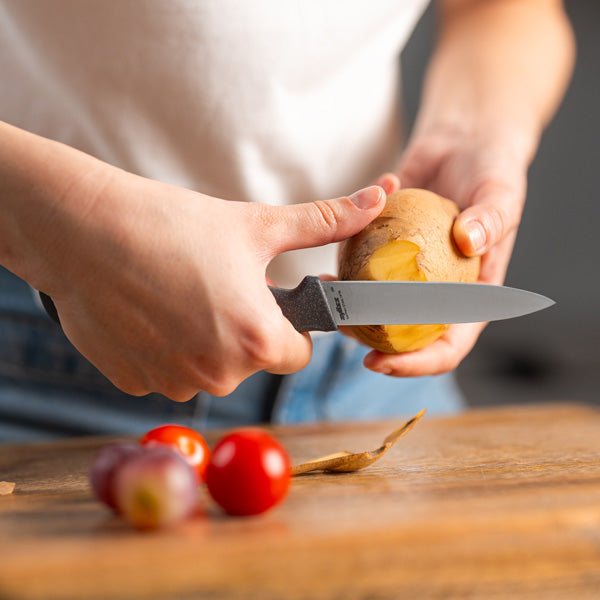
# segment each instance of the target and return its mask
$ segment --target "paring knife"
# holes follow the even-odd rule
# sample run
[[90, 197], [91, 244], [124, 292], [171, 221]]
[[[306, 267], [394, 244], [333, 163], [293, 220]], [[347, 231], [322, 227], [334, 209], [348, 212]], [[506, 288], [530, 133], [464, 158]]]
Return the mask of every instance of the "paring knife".
[[293, 289], [270, 287], [283, 313], [297, 331], [333, 331], [344, 325], [429, 324], [443, 324], [500, 320], [521, 316], [547, 308], [555, 304], [553, 300], [532, 292], [509, 287], [475, 283], [370, 281], [323, 281], [313, 276], [307, 276]]
[[[470, 283], [423, 282], [324, 281], [314, 276], [307, 276], [293, 289], [269, 287], [285, 316], [297, 331], [335, 331], [341, 325], [430, 324], [444, 324], [468, 322], [483, 322], [512, 318], [538, 311], [553, 305], [554, 301], [535, 293], [509, 287]], [[40, 292], [42, 302], [47, 312], [58, 323], [58, 315], [51, 298]]]

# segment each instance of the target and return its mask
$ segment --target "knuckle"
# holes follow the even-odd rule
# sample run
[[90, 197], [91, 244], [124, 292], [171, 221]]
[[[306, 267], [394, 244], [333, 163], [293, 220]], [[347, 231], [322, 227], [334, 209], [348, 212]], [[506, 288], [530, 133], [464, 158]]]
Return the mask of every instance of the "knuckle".
[[146, 395], [152, 391], [146, 385], [139, 382], [136, 382], [127, 377], [117, 375], [109, 378], [113, 385], [126, 394], [133, 396], [140, 397]]
[[[196, 375], [192, 380], [194, 389], [205, 391], [214, 396], [222, 397], [228, 395], [234, 391], [239, 384], [241, 379], [234, 374], [231, 369], [225, 368], [217, 368], [207, 369], [204, 367], [201, 372]], [[189, 400], [189, 395], [186, 399]]]
[[239, 384], [238, 380], [225, 380], [216, 382], [208, 386], [204, 387], [205, 391], [214, 396], [220, 397], [224, 397], [232, 393], [236, 389]]
[[331, 203], [327, 201], [316, 201], [312, 203], [312, 209], [313, 217], [321, 226], [325, 225], [326, 228], [335, 231], [337, 228], [339, 221], [339, 216]]
[[165, 394], [168, 398], [178, 403], [184, 403], [190, 400], [196, 395], [197, 391], [187, 391], [181, 390], [183, 391], [178, 391], [170, 394], [170, 395]]
[[198, 368], [183, 356], [177, 354], [172, 357], [172, 360], [166, 362], [151, 371], [146, 377], [147, 381], [145, 386], [145, 390], [142, 395], [153, 393], [159, 394], [173, 401], [180, 403], [189, 401], [199, 390], [203, 389], [204, 378], [202, 377]]
[[182, 386], [175, 383], [165, 383], [164, 385], [157, 389], [157, 392], [175, 402], [182, 403], [186, 402], [193, 398], [196, 393], [197, 393], [196, 388], [192, 389], [188, 387]]
[[203, 390], [214, 396], [222, 397], [228, 395], [233, 392], [244, 379], [244, 377], [238, 366], [239, 362], [233, 358], [231, 360], [215, 361], [208, 362], [204, 360], [200, 359], [193, 374], [190, 375], [188, 383], [189, 387], [198, 390]]
[[483, 201], [482, 206], [485, 206], [485, 213], [482, 220], [487, 231], [499, 240], [503, 238], [512, 231], [517, 228], [523, 203], [521, 199], [523, 195], [520, 191], [519, 186], [513, 186], [504, 182], [492, 181], [486, 181], [477, 187], [473, 195], [475, 198], [480, 197]]
[[503, 208], [495, 204], [491, 204], [488, 208], [487, 217], [487, 229], [492, 231], [498, 239], [502, 239], [508, 232], [508, 222], [506, 214]]
[[229, 395], [236, 389], [243, 379], [238, 373], [229, 368], [212, 368], [208, 374], [205, 369], [198, 377], [196, 381], [196, 387], [214, 396], [223, 397]]
[[240, 339], [241, 349], [249, 366], [257, 370], [261, 370], [277, 364], [280, 359], [280, 352], [277, 347], [277, 345], [274, 341], [271, 330], [268, 330], [264, 327], [257, 327], [247, 333]]

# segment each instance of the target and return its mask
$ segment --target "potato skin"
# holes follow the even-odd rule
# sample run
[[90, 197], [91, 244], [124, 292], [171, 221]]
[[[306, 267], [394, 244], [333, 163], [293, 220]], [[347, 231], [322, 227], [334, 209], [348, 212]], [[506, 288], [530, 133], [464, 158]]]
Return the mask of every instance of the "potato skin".
[[[407, 188], [389, 195], [383, 212], [364, 229], [344, 243], [340, 256], [339, 275], [341, 280], [412, 280], [474, 282], [479, 278], [480, 257], [465, 257], [458, 249], [453, 239], [452, 226], [460, 208], [452, 201], [427, 190]], [[448, 326], [441, 324], [428, 326], [408, 325], [403, 327], [374, 325], [352, 327], [353, 332], [360, 341], [382, 352], [393, 353], [415, 350], [428, 345], [444, 333]], [[415, 244], [414, 273], [399, 277], [397, 273], [375, 277], [372, 271], [374, 254], [392, 242], [404, 241]]]

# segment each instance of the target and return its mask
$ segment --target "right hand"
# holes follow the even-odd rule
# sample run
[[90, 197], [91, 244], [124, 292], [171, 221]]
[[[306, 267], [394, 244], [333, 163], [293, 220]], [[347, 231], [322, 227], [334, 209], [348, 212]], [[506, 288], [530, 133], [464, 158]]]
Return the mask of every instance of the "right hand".
[[278, 208], [263, 204], [226, 201], [109, 168], [92, 203], [87, 199], [85, 213], [73, 215], [78, 186], [71, 187], [65, 205], [72, 207], [63, 214], [59, 208], [53, 216], [54, 239], [46, 241], [46, 260], [32, 285], [53, 298], [64, 332], [77, 349], [121, 390], [137, 396], [156, 391], [176, 401], [188, 400], [201, 389], [218, 396], [230, 394], [243, 380], [259, 370], [282, 374], [298, 371], [310, 361], [312, 347], [309, 335], [296, 332], [281, 312], [268, 288], [265, 272], [270, 261], [281, 252], [339, 241], [357, 233], [379, 214], [385, 203], [385, 191], [374, 186], [348, 197]]

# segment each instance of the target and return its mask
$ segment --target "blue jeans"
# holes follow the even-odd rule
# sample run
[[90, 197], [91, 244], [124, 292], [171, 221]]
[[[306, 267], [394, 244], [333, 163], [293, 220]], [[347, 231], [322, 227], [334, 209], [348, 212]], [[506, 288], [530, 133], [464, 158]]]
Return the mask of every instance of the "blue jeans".
[[36, 318], [3, 316], [0, 321], [0, 442], [30, 440], [89, 434], [138, 434], [164, 422], [182, 423], [199, 429], [232, 427], [244, 424], [271, 422], [283, 424], [328, 421], [370, 420], [411, 416], [426, 407], [429, 413], [451, 413], [461, 409], [463, 401], [451, 375], [410, 379], [397, 379], [374, 373], [364, 368], [361, 362], [367, 350], [354, 341], [337, 333], [320, 336], [315, 340], [313, 360], [299, 373], [281, 377], [261, 372], [244, 381], [233, 393], [225, 397], [215, 397], [202, 392], [186, 403], [175, 403], [157, 394], [137, 398], [120, 392], [70, 345], [58, 327], [43, 316]]
[[315, 336], [313, 359], [301, 372], [282, 377], [260, 372], [245, 381], [231, 394], [225, 397], [215, 397], [203, 392], [186, 403], [175, 403], [158, 394], [136, 397], [122, 393], [74, 349], [59, 328], [36, 306], [17, 303], [0, 312], [0, 442], [37, 440], [78, 435], [111, 434], [138, 434], [165, 422], [180, 423], [199, 429], [228, 428], [240, 425], [270, 422], [279, 424], [383, 419], [410, 416], [426, 407], [429, 414], [452, 413], [463, 408], [463, 400], [451, 375], [410, 379], [397, 379], [374, 373], [363, 367], [362, 360], [368, 349], [338, 333]]

